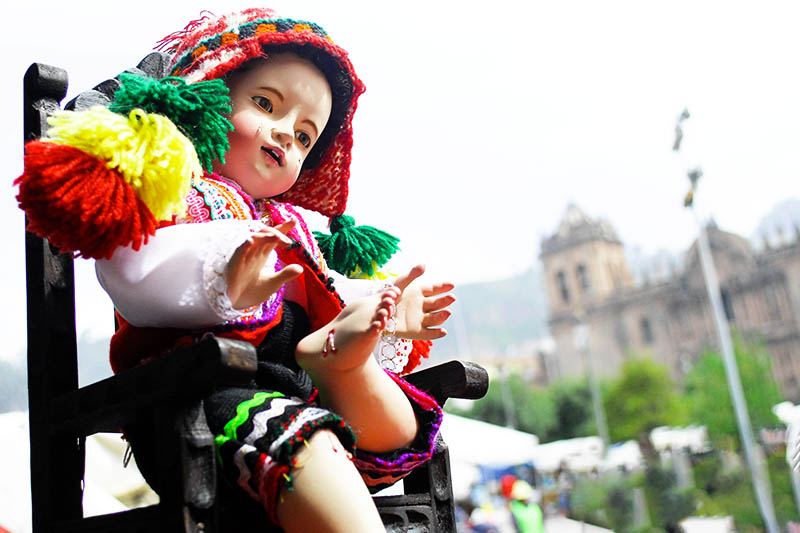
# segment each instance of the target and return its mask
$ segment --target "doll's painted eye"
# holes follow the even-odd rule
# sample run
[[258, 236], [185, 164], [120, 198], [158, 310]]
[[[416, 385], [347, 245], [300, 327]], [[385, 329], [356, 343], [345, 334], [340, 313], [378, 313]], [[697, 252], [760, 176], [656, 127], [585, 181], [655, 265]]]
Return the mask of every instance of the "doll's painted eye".
[[251, 98], [257, 105], [266, 111], [272, 113], [273, 109], [271, 101], [267, 97], [261, 96], [255, 96]]
[[296, 137], [305, 148], [309, 147], [311, 143], [311, 139], [309, 135], [304, 132], [300, 131], [296, 132]]

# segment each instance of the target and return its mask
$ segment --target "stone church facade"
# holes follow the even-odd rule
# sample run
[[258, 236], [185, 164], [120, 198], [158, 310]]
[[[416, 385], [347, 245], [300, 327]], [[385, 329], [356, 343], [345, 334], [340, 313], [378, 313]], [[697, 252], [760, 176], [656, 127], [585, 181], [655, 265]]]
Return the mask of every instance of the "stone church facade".
[[[556, 344], [555, 352], [546, 365], [548, 379], [584, 375], [590, 356], [595, 372], [602, 377], [616, 375], [627, 357], [646, 354], [669, 367], [674, 377], [680, 379], [704, 350], [718, 347], [718, 338], [702, 274], [696, 241], [687, 252], [682, 268], [657, 280], [634, 284], [621, 242], [608, 222], [591, 219], [575, 206], [569, 206], [556, 232], [542, 241], [540, 252], [550, 306], [548, 325]], [[771, 355], [773, 372], [786, 397], [796, 402], [800, 399], [800, 239], [756, 253], [745, 238], [721, 230], [712, 223], [707, 232], [728, 316], [732, 327], [745, 338], [763, 341]], [[585, 324], [586, 339], [583, 343], [575, 338], [577, 324]]]

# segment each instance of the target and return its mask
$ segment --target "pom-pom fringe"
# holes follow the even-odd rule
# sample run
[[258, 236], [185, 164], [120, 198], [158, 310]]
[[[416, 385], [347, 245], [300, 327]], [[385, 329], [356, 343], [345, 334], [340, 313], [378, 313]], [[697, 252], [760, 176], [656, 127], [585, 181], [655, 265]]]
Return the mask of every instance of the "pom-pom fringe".
[[150, 210], [157, 220], [168, 220], [175, 214], [183, 214], [185, 210], [185, 199], [193, 177], [202, 175], [202, 170], [192, 143], [165, 117], [135, 109], [127, 117], [116, 114], [103, 107], [97, 107], [81, 112], [61, 111], [54, 114], [48, 121], [52, 126], [48, 132], [49, 140], [55, 143], [69, 145], [106, 162], [109, 168], [118, 172]]
[[109, 109], [114, 112], [125, 115], [138, 108], [150, 113], [157, 113], [170, 119], [192, 142], [205, 170], [211, 171], [213, 159], [217, 159], [224, 163], [224, 157], [229, 148], [227, 133], [234, 128], [226, 116], [231, 113], [229, 92], [222, 79], [187, 84], [184, 79], [177, 77], [167, 77], [160, 80], [124, 73], [120, 75], [121, 87], [115, 94], [115, 98]]
[[331, 235], [315, 231], [314, 234], [317, 239], [319, 246], [329, 266], [341, 274], [348, 276], [359, 271], [371, 276], [375, 274], [375, 268], [383, 266], [398, 249], [399, 239], [384, 231], [370, 226], [355, 226], [353, 217], [345, 215], [340, 215], [332, 218], [330, 223]]
[[427, 358], [429, 357], [432, 344], [432, 341], [428, 340], [412, 340], [412, 350], [409, 355], [409, 359], [400, 374], [405, 375], [409, 373], [417, 367], [421, 362], [423, 358]]
[[74, 147], [39, 141], [33, 141], [26, 144], [24, 173], [13, 182], [19, 186], [18, 202], [28, 217], [28, 230], [46, 238], [61, 251], [77, 252], [86, 258], [109, 258], [117, 247], [131, 244], [136, 250], [155, 232], [157, 223], [149, 209], [135, 194], [133, 189], [120, 174], [108, 168], [106, 163]]

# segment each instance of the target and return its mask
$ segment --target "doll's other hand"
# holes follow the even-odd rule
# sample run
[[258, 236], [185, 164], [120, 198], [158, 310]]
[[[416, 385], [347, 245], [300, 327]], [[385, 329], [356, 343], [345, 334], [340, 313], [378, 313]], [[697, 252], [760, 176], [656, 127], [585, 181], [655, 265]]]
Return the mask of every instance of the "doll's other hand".
[[286, 247], [293, 242], [285, 235], [295, 227], [294, 219], [274, 227], [269, 227], [252, 234], [244, 243], [237, 248], [227, 265], [224, 274], [227, 285], [227, 293], [232, 303], [234, 309], [243, 309], [263, 302], [276, 292], [286, 283], [299, 276], [302, 272], [302, 268], [298, 265], [289, 265], [276, 272], [261, 272], [271, 253], [278, 247]]
[[424, 265], [417, 265], [406, 274], [400, 276], [394, 281], [394, 285], [401, 289], [402, 293], [398, 298], [395, 318], [396, 324], [396, 334], [401, 338], [424, 340], [431, 340], [443, 337], [448, 333], [441, 326], [453, 313], [447, 309], [455, 300], [455, 296], [451, 294], [446, 294], [454, 288], [454, 284], [448, 282], [433, 284], [412, 283], [424, 273], [425, 269]]

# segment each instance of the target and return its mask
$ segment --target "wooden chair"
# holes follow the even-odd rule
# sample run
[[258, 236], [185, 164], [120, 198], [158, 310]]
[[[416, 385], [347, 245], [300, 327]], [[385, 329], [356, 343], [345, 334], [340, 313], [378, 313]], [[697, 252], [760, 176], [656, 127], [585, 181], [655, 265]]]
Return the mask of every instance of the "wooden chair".
[[[70, 254], [59, 254], [45, 239], [26, 233], [28, 359], [33, 532], [196, 532], [233, 531], [232, 524], [239, 526], [229, 505], [219, 500], [216, 485], [217, 476], [213, 438], [205, 422], [201, 399], [217, 384], [247, 383], [256, 373], [256, 350], [249, 344], [207, 335], [198, 343], [167, 357], [79, 389], [78, 383], [73, 262]], [[114, 432], [127, 423], [146, 420], [153, 424], [160, 439], [158, 454], [160, 502], [156, 505], [114, 514], [84, 518], [82, 504], [86, 436], [99, 432]], [[406, 478], [404, 495], [374, 498], [388, 531], [455, 532], [455, 518], [447, 447], [439, 437], [433, 459]], [[67, 91], [67, 72], [55, 67], [34, 63], [24, 76], [24, 116], [25, 142], [39, 137], [46, 128], [46, 117], [58, 108]], [[469, 362], [452, 361], [409, 375], [408, 380], [443, 403], [450, 397], [480, 399], [486, 392], [489, 380], [484, 369]], [[67, 104], [68, 109], [109, 102], [119, 83], [116, 79], [104, 82]], [[145, 58], [136, 69], [150, 76], [163, 76], [164, 57], [156, 52]]]

